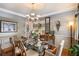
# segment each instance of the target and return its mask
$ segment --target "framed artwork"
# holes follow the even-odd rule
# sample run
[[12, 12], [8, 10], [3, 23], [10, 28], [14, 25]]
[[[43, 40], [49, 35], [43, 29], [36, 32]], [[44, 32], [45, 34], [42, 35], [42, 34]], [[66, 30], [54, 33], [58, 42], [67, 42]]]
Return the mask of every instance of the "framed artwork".
[[17, 23], [15, 22], [9, 21], [5, 21], [1, 20], [0, 23], [0, 32], [16, 32], [17, 30]]
[[45, 17], [45, 33], [50, 33], [50, 17]]

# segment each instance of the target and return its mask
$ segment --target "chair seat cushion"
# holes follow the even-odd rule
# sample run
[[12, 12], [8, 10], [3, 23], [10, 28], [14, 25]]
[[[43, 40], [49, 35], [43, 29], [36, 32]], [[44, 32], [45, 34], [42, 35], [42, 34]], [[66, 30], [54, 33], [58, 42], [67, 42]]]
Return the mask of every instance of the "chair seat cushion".
[[21, 49], [17, 47], [15, 49], [15, 53], [21, 53]]

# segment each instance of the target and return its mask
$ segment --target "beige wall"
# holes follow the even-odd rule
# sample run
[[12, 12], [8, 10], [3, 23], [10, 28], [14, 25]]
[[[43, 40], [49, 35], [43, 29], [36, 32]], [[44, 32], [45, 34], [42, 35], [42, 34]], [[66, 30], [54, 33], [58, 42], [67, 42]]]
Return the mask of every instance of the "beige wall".
[[[54, 30], [55, 32], [55, 42], [57, 47], [61, 41], [61, 40], [65, 40], [65, 46], [63, 47], [67, 48], [70, 47], [70, 38], [69, 40], [70, 35], [69, 26], [68, 25], [70, 21], [74, 21], [75, 17], [74, 19], [75, 12], [73, 11], [69, 11], [71, 12], [67, 12], [56, 15], [51, 16], [51, 30]], [[61, 25], [60, 24], [60, 28], [58, 32], [56, 29], [56, 21], [59, 20]]]
[[[23, 21], [14, 19], [8, 19], [8, 21], [12, 21], [17, 22], [17, 29], [18, 31], [17, 32], [7, 33], [0, 33], [0, 37], [8, 36], [17, 35], [19, 36], [24, 35], [24, 29], [25, 31], [24, 27], [25, 29], [24, 20]], [[3, 20], [5, 19], [0, 19]], [[7, 21], [7, 20], [6, 19], [6, 21]]]

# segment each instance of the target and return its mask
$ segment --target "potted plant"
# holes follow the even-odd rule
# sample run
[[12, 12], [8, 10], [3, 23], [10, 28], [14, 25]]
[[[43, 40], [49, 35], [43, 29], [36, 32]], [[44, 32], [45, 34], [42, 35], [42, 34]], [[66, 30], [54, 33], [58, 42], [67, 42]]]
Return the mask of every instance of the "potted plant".
[[79, 44], [75, 44], [73, 47], [69, 48], [70, 54], [72, 56], [79, 56]]

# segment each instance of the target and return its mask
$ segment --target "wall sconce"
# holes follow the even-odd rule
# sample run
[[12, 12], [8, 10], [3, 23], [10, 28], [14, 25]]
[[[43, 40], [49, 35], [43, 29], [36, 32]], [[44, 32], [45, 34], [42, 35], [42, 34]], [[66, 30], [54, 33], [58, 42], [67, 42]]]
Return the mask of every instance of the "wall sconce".
[[69, 21], [69, 26], [74, 26], [72, 25], [74, 24], [72, 20], [70, 23]]
[[60, 26], [61, 25], [59, 19], [56, 23], [57, 32], [58, 30], [59, 32]]
[[72, 22], [69, 22], [70, 34], [70, 39], [71, 40], [70, 43], [71, 41], [70, 46], [71, 48], [72, 46], [73, 41], [72, 43], [73, 40], [73, 28], [74, 22], [70, 21]]

